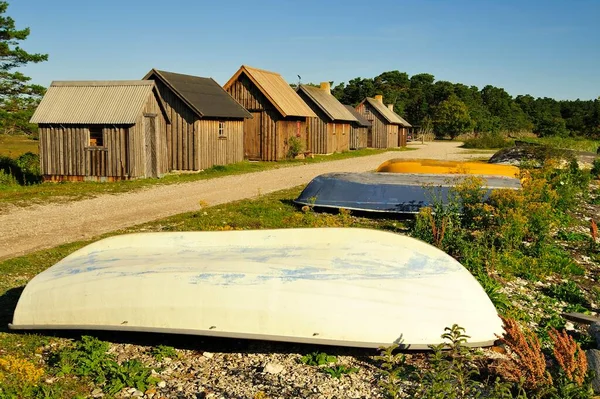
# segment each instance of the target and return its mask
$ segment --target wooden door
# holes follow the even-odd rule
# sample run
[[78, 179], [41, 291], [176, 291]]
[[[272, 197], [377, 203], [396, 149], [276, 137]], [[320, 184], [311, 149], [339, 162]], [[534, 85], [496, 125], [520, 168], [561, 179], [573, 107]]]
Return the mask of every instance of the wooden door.
[[261, 130], [262, 112], [251, 112], [252, 115], [252, 119], [245, 119], [244, 124], [244, 152], [245, 158], [253, 160], [258, 160], [262, 159], [261, 155], [261, 142], [262, 134]]
[[367, 133], [367, 147], [369, 148], [373, 148], [373, 131], [372, 127], [369, 127]]
[[146, 174], [145, 172], [146, 177], [158, 177], [157, 153], [156, 138], [156, 120], [155, 116], [144, 116], [145, 136], [145, 142]]

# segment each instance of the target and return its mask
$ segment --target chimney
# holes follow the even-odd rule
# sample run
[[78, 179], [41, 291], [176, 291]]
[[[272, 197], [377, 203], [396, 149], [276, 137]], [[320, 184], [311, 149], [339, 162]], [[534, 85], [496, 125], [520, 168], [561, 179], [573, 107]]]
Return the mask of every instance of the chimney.
[[330, 83], [328, 82], [321, 82], [320, 85], [320, 89], [323, 90], [327, 91], [329, 93], [331, 92]]
[[393, 113], [394, 111], [394, 104], [387, 104], [388, 109], [392, 111]]
[[381, 103], [383, 103], [383, 95], [375, 95], [374, 98]]

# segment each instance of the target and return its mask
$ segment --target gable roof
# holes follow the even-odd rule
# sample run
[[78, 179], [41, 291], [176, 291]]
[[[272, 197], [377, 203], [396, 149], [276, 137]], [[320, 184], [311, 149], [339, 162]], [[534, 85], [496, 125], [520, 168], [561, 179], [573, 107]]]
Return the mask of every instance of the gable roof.
[[[154, 81], [53, 81], [30, 120], [30, 123], [67, 124], [134, 124], [155, 87]], [[166, 116], [164, 105], [156, 90], [159, 104]]]
[[365, 127], [369, 127], [373, 124], [369, 121], [353, 107], [350, 105], [344, 105], [348, 110], [350, 112], [356, 117], [358, 125]]
[[152, 69], [143, 79], [152, 79], [155, 77], [168, 87], [186, 104], [200, 117], [247, 118], [252, 118], [251, 114], [246, 110], [228, 93], [215, 81], [211, 78], [200, 77]]
[[401, 125], [405, 127], [413, 127], [409, 123], [393, 111], [388, 108], [381, 102], [373, 98], [368, 97], [360, 103], [364, 103], [366, 101], [381, 115], [391, 124], [397, 124]]
[[356, 122], [357, 118], [351, 113], [327, 90], [311, 86], [301, 85], [297, 88], [297, 92], [301, 91], [309, 97], [315, 105], [319, 107], [332, 121], [347, 121]]
[[283, 116], [316, 117], [316, 115], [289, 85], [280, 74], [243, 65], [240, 68], [224, 86], [226, 91], [239, 77], [243, 72]]

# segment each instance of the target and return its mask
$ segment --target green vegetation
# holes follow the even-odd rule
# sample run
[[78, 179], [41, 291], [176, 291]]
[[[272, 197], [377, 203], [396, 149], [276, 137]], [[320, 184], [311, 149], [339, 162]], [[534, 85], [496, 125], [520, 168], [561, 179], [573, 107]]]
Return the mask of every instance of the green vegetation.
[[108, 353], [109, 343], [101, 341], [94, 337], [84, 336], [74, 346], [65, 348], [52, 356], [49, 363], [58, 369], [57, 376], [72, 375], [88, 378], [97, 386], [101, 386], [104, 392], [113, 395], [117, 393], [126, 387], [133, 387], [143, 392], [150, 386], [158, 382], [155, 378], [151, 377], [151, 370], [143, 365], [140, 361], [135, 359], [125, 361], [121, 364], [117, 363], [114, 356]]
[[158, 345], [152, 348], [151, 349], [151, 354], [157, 361], [161, 361], [165, 358], [169, 358], [174, 359], [178, 358], [178, 354], [174, 347], [162, 345]]
[[303, 364], [311, 366], [317, 366], [326, 365], [337, 362], [337, 357], [329, 355], [323, 352], [314, 352], [309, 354], [304, 355], [300, 360]]
[[507, 147], [513, 145], [514, 141], [506, 138], [500, 133], [481, 133], [475, 137], [464, 140], [463, 148], [484, 149], [498, 149]]
[[0, 132], [7, 134], [33, 134], [36, 130], [36, 126], [28, 122], [45, 91], [43, 86], [29, 84], [30, 78], [19, 72], [10, 72], [16, 68], [23, 67], [30, 63], [38, 63], [48, 60], [47, 54], [29, 54], [21, 47], [20, 42], [26, 40], [30, 33], [29, 28], [17, 29], [14, 20], [10, 17], [5, 15], [9, 4], [4, 1], [0, 1], [0, 30], [2, 34], [0, 38], [0, 92]]
[[358, 371], [360, 369], [354, 367], [350, 368], [346, 366], [342, 365], [334, 365], [336, 366], [327, 367], [322, 370], [327, 374], [328, 374], [333, 378], [340, 378], [344, 375], [353, 373]]
[[0, 157], [8, 157], [14, 159], [25, 153], [29, 152], [37, 154], [39, 150], [39, 142], [26, 135], [14, 135], [0, 134]]
[[532, 132], [542, 137], [575, 137], [598, 138], [600, 134], [600, 99], [584, 101], [559, 101], [547, 98], [534, 98], [529, 95], [512, 96], [503, 89], [489, 85], [482, 88], [444, 81], [436, 81], [433, 75], [426, 73], [417, 74], [409, 77], [408, 73], [397, 71], [384, 72], [373, 78], [355, 78], [346, 83], [340, 83], [332, 89], [332, 93], [343, 103], [356, 105], [366, 97], [372, 97], [376, 94], [383, 94], [385, 103], [393, 103], [396, 111], [413, 125], [422, 127], [427, 126], [429, 121], [433, 121], [433, 129], [439, 139], [447, 134], [451, 137], [466, 131], [472, 131], [476, 133], [509, 133]]
[[2, 175], [3, 165], [14, 165], [19, 161], [5, 157], [0, 157], [0, 209], [6, 204], [13, 204], [21, 206], [26, 206], [38, 203], [55, 202], [84, 199], [103, 194], [113, 194], [132, 191], [156, 185], [183, 183], [220, 177], [300, 165], [352, 158], [378, 154], [388, 151], [408, 151], [413, 149], [401, 148], [393, 149], [365, 149], [325, 155], [316, 155], [312, 158], [300, 160], [295, 159], [277, 162], [257, 162], [245, 161], [228, 165], [217, 165], [203, 171], [195, 173], [175, 173], [169, 174], [159, 179], [143, 179], [108, 183], [92, 182], [75, 182], [31, 184], [39, 181], [39, 170], [36, 162], [29, 162], [34, 158], [30, 155], [23, 155], [17, 159], [25, 156], [29, 164], [27, 171], [33, 171], [24, 179], [28, 185], [24, 187], [18, 172], [15, 167], [5, 168], [11, 170], [13, 178], [6, 176], [6, 172]]
[[598, 148], [600, 147], [600, 140], [583, 137], [529, 137], [527, 138], [522, 138], [521, 141], [546, 145], [550, 147], [564, 149], [571, 149], [576, 150], [596, 153]]

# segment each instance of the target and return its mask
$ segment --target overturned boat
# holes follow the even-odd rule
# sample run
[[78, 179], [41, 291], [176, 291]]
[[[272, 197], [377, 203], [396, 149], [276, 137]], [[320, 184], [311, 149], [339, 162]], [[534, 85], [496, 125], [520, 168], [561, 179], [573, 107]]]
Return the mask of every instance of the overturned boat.
[[474, 277], [457, 261], [437, 248], [415, 239], [388, 232], [363, 229], [321, 228], [244, 231], [144, 233], [117, 236], [101, 240], [75, 252], [35, 277], [28, 283], [18, 302], [10, 328], [14, 330], [64, 329], [134, 331], [185, 334], [375, 348], [395, 342], [408, 349], [426, 349], [428, 345], [439, 344], [445, 327], [457, 324], [465, 328], [472, 346], [489, 346], [502, 331], [501, 322], [492, 303]]
[[[298, 204], [324, 208], [346, 209], [358, 211], [398, 214], [416, 214], [423, 207], [432, 205], [436, 201], [443, 203], [448, 203], [453, 189], [456, 185], [475, 176], [462, 174], [450, 174], [446, 175], [432, 174], [386, 173], [328, 173], [316, 177], [309, 183], [294, 202]], [[487, 195], [494, 189], [517, 189], [521, 187], [520, 179], [500, 176], [483, 176], [478, 176], [487, 190]]]
[[513, 178], [518, 177], [520, 172], [519, 168], [515, 166], [509, 165], [494, 164], [481, 162], [449, 161], [424, 159], [418, 160], [393, 159], [383, 162], [375, 172], [419, 174], [457, 174], [474, 175], [497, 176], [503, 176]]

